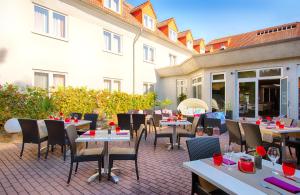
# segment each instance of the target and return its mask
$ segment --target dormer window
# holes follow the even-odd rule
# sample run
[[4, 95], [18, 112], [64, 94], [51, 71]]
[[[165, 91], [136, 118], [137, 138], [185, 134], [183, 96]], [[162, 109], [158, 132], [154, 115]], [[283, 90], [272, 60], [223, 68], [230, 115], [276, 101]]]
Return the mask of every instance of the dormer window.
[[191, 50], [193, 50], [193, 42], [194, 41], [190, 40], [188, 41], [187, 42], [187, 48]]
[[176, 42], [177, 40], [177, 32], [173, 31], [175, 30], [169, 29], [169, 37], [172, 41]]
[[105, 7], [118, 13], [120, 13], [120, 1], [122, 0], [104, 0], [104, 7]]
[[144, 26], [149, 29], [154, 30], [154, 19], [148, 15], [144, 14], [143, 21]]

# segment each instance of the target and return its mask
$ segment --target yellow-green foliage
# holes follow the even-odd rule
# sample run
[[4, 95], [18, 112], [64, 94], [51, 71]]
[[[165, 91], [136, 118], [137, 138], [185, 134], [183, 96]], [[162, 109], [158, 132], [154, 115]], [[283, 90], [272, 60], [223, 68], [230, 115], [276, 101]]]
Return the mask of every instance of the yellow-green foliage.
[[96, 96], [97, 92], [94, 90], [90, 90], [84, 87], [78, 88], [71, 87], [67, 87], [65, 88], [59, 88], [55, 91], [52, 92], [51, 96], [53, 103], [54, 103], [56, 112], [63, 112], [65, 116], [71, 115], [69, 114], [73, 112], [86, 113], [92, 113], [97, 106], [96, 101]]

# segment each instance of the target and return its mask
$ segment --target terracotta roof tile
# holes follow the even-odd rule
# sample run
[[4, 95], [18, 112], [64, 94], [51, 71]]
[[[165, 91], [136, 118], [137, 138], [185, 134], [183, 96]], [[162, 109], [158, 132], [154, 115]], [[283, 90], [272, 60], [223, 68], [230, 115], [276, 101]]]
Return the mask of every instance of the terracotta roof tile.
[[167, 19], [163, 21], [157, 23], [157, 26], [158, 28], [161, 27], [168, 25], [168, 23], [172, 21], [173, 19], [174, 21], [174, 18], [170, 18], [168, 19]]
[[236, 48], [253, 45], [270, 42], [286, 39], [297, 37], [300, 37], [300, 23], [298, 22], [293, 22], [295, 23], [290, 23], [272, 27], [262, 29], [246, 33], [230, 36], [225, 37], [218, 39], [213, 40], [208, 43], [206, 49], [208, 50], [210, 49], [212, 45], [223, 42], [230, 41], [228, 46], [226, 47], [229, 48]]
[[178, 33], [178, 38], [185, 36], [190, 32], [191, 34], [191, 30], [186, 30]]
[[201, 38], [193, 41], [193, 45], [198, 45], [202, 42], [200, 41], [204, 41], [205, 40]]

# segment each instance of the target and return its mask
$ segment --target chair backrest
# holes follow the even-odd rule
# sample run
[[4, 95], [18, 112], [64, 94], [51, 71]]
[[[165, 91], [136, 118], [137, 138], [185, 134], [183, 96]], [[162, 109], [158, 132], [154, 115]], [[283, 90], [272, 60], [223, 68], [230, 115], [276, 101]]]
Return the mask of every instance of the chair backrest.
[[141, 124], [144, 124], [146, 127], [146, 115], [144, 114], [132, 114], [133, 130], [138, 130], [140, 128]]
[[66, 132], [67, 138], [69, 142], [71, 152], [71, 156], [73, 159], [74, 155], [76, 155], [77, 148], [76, 147], [76, 143], [75, 141], [78, 136], [76, 129], [77, 128], [73, 125], [69, 125], [66, 129]]
[[192, 132], [195, 133], [197, 132], [197, 128], [199, 125], [200, 120], [199, 119], [201, 118], [197, 117], [194, 117], [192, 124]]
[[211, 128], [215, 127], [219, 127], [220, 129], [221, 125], [221, 121], [220, 119], [212, 118], [204, 118], [204, 128], [206, 129], [208, 127], [213, 127]]
[[241, 124], [244, 131], [246, 144], [248, 148], [256, 148], [257, 146], [261, 146], [263, 145], [262, 138], [260, 130], [259, 125], [254, 124], [250, 123], [243, 123]]
[[123, 113], [121, 114], [122, 113], [117, 114], [118, 124], [118, 125], [121, 129], [122, 130], [131, 130], [131, 116], [132, 115]]
[[212, 157], [214, 153], [220, 153], [221, 151], [220, 146], [219, 139], [215, 137], [198, 137], [200, 138], [195, 138], [189, 139], [186, 141], [189, 155], [189, 157], [191, 161], [196, 160], [208, 158]]
[[50, 145], [61, 144], [65, 144], [65, 131], [64, 122], [60, 120], [45, 120], [46, 128], [47, 126], [48, 136], [48, 142]]
[[90, 113], [88, 113], [84, 115], [84, 120], [88, 120], [93, 122], [91, 123], [90, 124], [90, 129], [92, 130], [96, 130], [98, 117], [98, 114]]
[[142, 136], [144, 133], [146, 129], [145, 130], [145, 125], [143, 124], [141, 124], [139, 129], [137, 135], [135, 142], [135, 151], [137, 156], [139, 148], [139, 147]]
[[75, 113], [71, 113], [70, 115], [73, 120], [75, 118], [76, 116], [78, 120], [81, 120], [82, 118], [82, 113], [78, 113], [74, 112]]
[[23, 142], [26, 143], [38, 143], [40, 138], [39, 131], [38, 127], [37, 120], [27, 119], [18, 119], [22, 132], [23, 136]]
[[160, 124], [160, 120], [162, 120], [162, 114], [154, 114], [153, 117], [153, 123], [155, 127], [158, 127]]
[[149, 115], [153, 115], [154, 111], [150, 109], [146, 109], [148, 110], [144, 110], [144, 114]]
[[235, 142], [233, 143], [241, 144], [242, 142], [242, 136], [239, 124], [239, 122], [231, 120], [226, 120], [226, 127], [229, 133], [229, 138], [230, 142]]
[[284, 125], [289, 127], [292, 126], [293, 122], [293, 119], [291, 118], [281, 118], [280, 121], [284, 123]]

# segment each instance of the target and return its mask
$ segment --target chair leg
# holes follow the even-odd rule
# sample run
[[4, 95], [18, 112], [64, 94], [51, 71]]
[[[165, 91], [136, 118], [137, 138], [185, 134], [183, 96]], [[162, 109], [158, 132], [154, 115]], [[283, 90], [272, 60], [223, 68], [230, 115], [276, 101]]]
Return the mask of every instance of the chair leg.
[[243, 151], [243, 144], [241, 144], [241, 149], [240, 147], [242, 153]]
[[173, 149], [173, 137], [172, 136], [170, 137], [171, 149]]
[[24, 148], [25, 143], [23, 141], [21, 150], [20, 154], [20, 158], [21, 158], [23, 154]]
[[48, 155], [49, 149], [49, 143], [47, 143], [46, 154], [45, 153], [45, 158], [46, 160]]
[[42, 144], [38, 143], [38, 159], [40, 159], [40, 153], [41, 145]]
[[101, 173], [101, 160], [102, 159], [98, 160], [98, 167], [99, 175], [98, 178], [99, 176], [99, 181], [101, 181], [102, 174]]
[[71, 161], [70, 168], [69, 175], [67, 183], [69, 184], [70, 182], [71, 177], [73, 168], [73, 161]]
[[[144, 136], [145, 136], [145, 140], [147, 139], [147, 135], [148, 135], [147, 130], [146, 128], [145, 135]], [[147, 128], [147, 127], [146, 127]]]
[[88, 148], [88, 142], [86, 142], [86, 148]]
[[154, 150], [156, 147], [157, 141], [157, 137], [155, 135], [154, 144]]
[[110, 157], [109, 159], [109, 163], [108, 172], [108, 180], [110, 180], [111, 176], [111, 170], [113, 166], [113, 161]]
[[178, 149], [180, 149], [180, 136], [177, 136], [178, 145]]
[[61, 145], [61, 153], [65, 152], [64, 151], [63, 145]]
[[79, 162], [76, 162], [75, 173], [76, 175], [78, 168]]
[[138, 166], [137, 159], [135, 159], [135, 164], [136, 172], [137, 180], [139, 180]]
[[51, 152], [54, 152], [54, 147], [55, 146], [51, 145]]
[[66, 159], [66, 145], [63, 145], [63, 156], [65, 162]]

